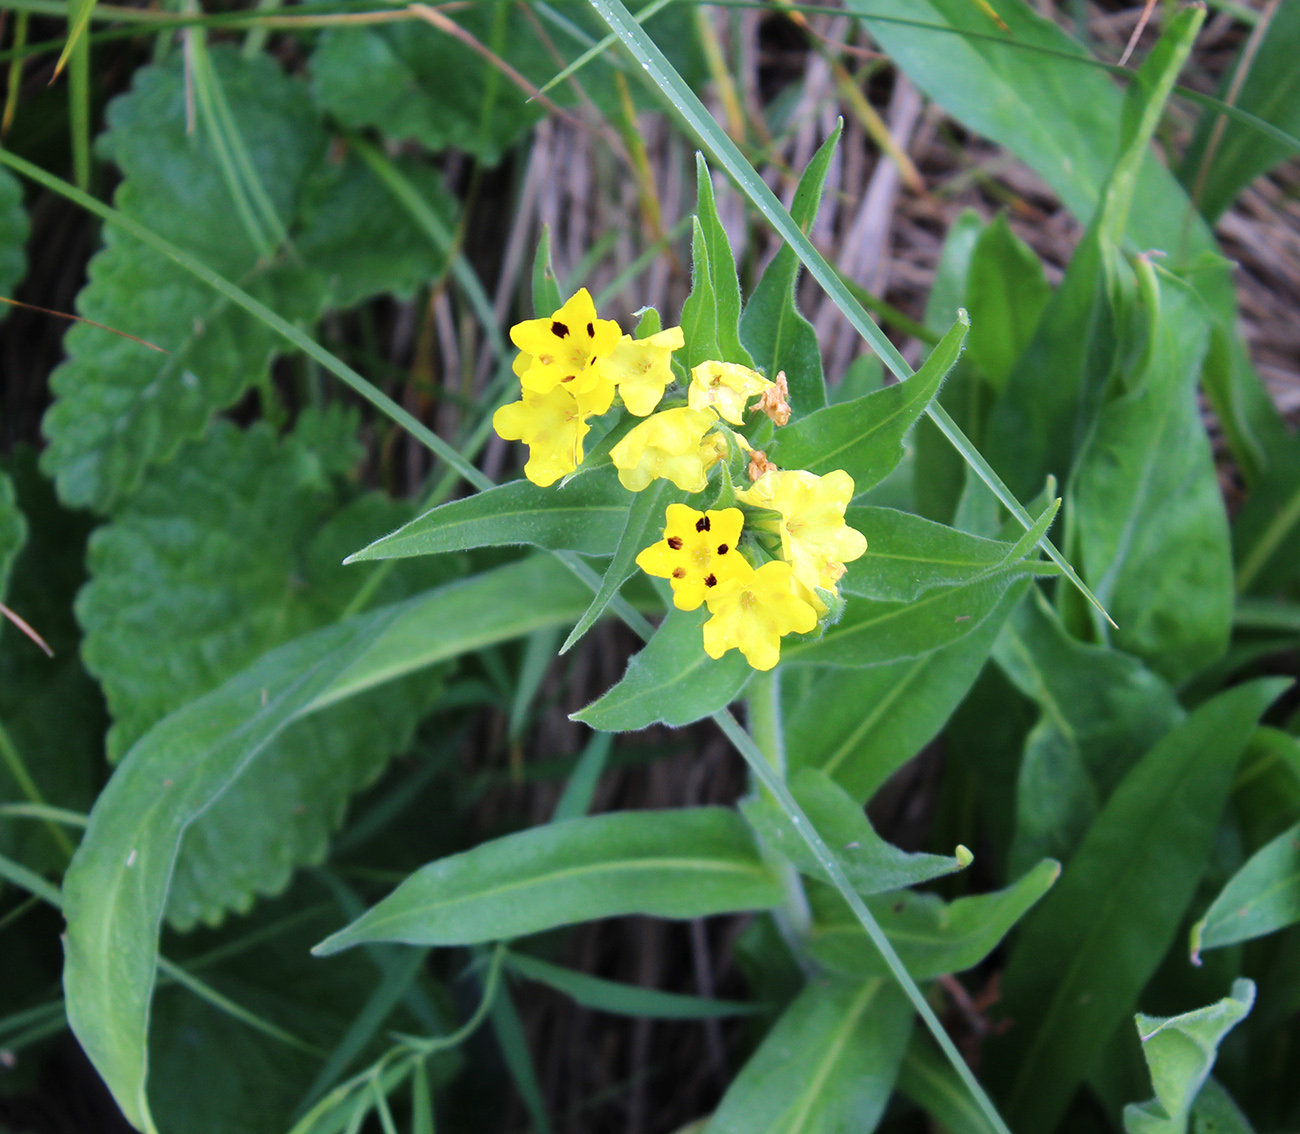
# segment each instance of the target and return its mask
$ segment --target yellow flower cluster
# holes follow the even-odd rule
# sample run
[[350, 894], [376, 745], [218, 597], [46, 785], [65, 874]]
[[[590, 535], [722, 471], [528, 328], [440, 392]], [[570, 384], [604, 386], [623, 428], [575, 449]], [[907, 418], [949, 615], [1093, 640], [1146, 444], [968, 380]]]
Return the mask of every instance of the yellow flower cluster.
[[581, 465], [588, 418], [608, 411], [617, 392], [628, 412], [644, 418], [613, 446], [609, 455], [625, 488], [639, 492], [661, 477], [690, 495], [705, 492], [712, 469], [734, 452], [748, 451], [749, 487], [727, 496], [741, 505], [701, 511], [682, 503], [668, 505], [662, 539], [643, 550], [635, 561], [646, 573], [669, 580], [676, 607], [687, 612], [706, 605], [710, 616], [703, 626], [703, 647], [713, 659], [736, 647], [755, 669], [769, 670], [780, 660], [780, 639], [788, 633], [812, 633], [829, 610], [847, 563], [866, 553], [866, 538], [845, 523], [845, 511], [854, 491], [853, 479], [841, 469], [823, 476], [800, 470], [780, 470], [729, 426], [744, 427], [747, 413], [763, 413], [780, 427], [791, 417], [784, 373], [772, 382], [746, 366], [711, 359], [693, 367], [685, 401], [656, 411], [674, 380], [672, 354], [685, 344], [681, 327], [636, 340], [621, 334], [616, 322], [598, 319], [590, 296], [584, 288], [548, 318], [525, 321], [511, 329], [511, 339], [522, 352], [513, 366], [521, 381], [521, 400], [498, 409], [493, 424], [503, 438], [524, 440], [531, 452], [524, 472], [533, 483], [546, 487]]

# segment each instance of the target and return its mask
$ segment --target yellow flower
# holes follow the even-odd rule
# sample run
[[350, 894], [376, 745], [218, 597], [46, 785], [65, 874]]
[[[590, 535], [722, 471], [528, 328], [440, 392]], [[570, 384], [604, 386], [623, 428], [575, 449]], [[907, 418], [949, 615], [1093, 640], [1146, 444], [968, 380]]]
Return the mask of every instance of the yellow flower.
[[701, 512], [682, 504], [672, 504], [667, 507], [663, 539], [646, 548], [637, 556], [636, 563], [648, 574], [670, 580], [676, 608], [687, 611], [697, 609], [712, 589], [733, 579], [746, 579], [753, 569], [736, 548], [743, 523], [743, 513], [737, 508]]
[[865, 554], [868, 543], [862, 534], [845, 523], [844, 512], [854, 492], [854, 481], [841, 469], [821, 477], [803, 470], [767, 471], [748, 489], [736, 493], [741, 502], [780, 512], [779, 531], [784, 559], [790, 563], [797, 581], [809, 589], [834, 590], [844, 571], [844, 564]]
[[640, 341], [625, 334], [612, 352], [597, 361], [597, 369], [616, 383], [626, 408], [636, 416], [644, 417], [650, 414], [660, 402], [664, 390], [674, 379], [671, 363], [672, 352], [684, 346], [684, 334], [680, 327], [663, 330]]
[[618, 471], [620, 482], [631, 491], [641, 491], [657, 478], [667, 478], [685, 492], [702, 492], [707, 482], [707, 470], [717, 459], [717, 450], [702, 439], [717, 419], [711, 412], [684, 407], [679, 407], [654, 414], [633, 428], [609, 453]]
[[584, 287], [549, 317], [524, 321], [511, 327], [510, 340], [528, 357], [515, 360], [514, 367], [524, 388], [544, 395], [562, 383], [574, 397], [589, 392], [598, 385], [600, 378], [595, 363], [617, 347], [621, 333], [616, 321], [598, 319], [590, 294]]
[[543, 393], [527, 388], [522, 390], [522, 400], [500, 407], [493, 416], [493, 427], [503, 439], [524, 441], [531, 449], [524, 471], [527, 478], [539, 486], [546, 487], [575, 469], [583, 458], [582, 441], [589, 429], [586, 418], [607, 411], [613, 399], [613, 384], [603, 378], [593, 389], [576, 398], [562, 385]]
[[732, 648], [738, 648], [752, 667], [759, 670], [770, 670], [779, 661], [781, 636], [791, 632], [808, 633], [816, 627], [818, 615], [813, 607], [795, 593], [790, 565], [780, 561], [769, 561], [745, 578], [736, 578], [720, 584], [709, 592], [706, 601], [712, 616], [703, 627], [704, 649], [715, 660]]
[[769, 389], [773, 384], [753, 370], [740, 365], [716, 361], [705, 361], [692, 369], [692, 379], [688, 392], [688, 405], [694, 409], [713, 408], [725, 420], [736, 425], [743, 425], [745, 405], [748, 399]]

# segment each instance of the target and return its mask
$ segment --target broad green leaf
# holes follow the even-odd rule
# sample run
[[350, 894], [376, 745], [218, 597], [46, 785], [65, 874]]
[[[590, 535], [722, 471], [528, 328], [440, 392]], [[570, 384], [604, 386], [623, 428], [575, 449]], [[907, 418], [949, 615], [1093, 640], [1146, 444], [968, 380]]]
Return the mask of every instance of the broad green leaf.
[[889, 977], [876, 977], [861, 982], [817, 976], [784, 1013], [732, 1083], [706, 1129], [708, 1134], [839, 1134], [846, 1131], [868, 1134], [876, 1128], [892, 1090], [910, 1035], [913, 1009]]
[[[972, 968], [986, 957], [1021, 918], [1053, 886], [1061, 872], [1059, 863], [1046, 859], [1004, 890], [962, 898], [948, 904], [935, 894], [905, 891], [868, 898], [869, 906], [915, 980], [923, 980]], [[809, 940], [809, 952], [817, 961], [833, 971], [848, 976], [864, 977], [887, 972], [882, 960], [841, 898], [831, 888], [818, 884], [808, 888], [814, 921]]]
[[1049, 1134], [1098, 1051], [1133, 1008], [1136, 998], [1171, 943], [1204, 868], [1237, 761], [1260, 715], [1288, 684], [1279, 680], [1262, 680], [1234, 688], [1204, 704], [1154, 746], [1121, 782], [1079, 846], [1060, 886], [1025, 925], [1004, 977], [1001, 1012], [1017, 1023], [999, 1042], [991, 1071], [1003, 1084], [1007, 1123], [1024, 1134]]
[[726, 1018], [763, 1011], [760, 1005], [670, 993], [595, 977], [543, 961], [527, 954], [512, 951], [506, 954], [505, 964], [523, 977], [543, 983], [569, 997], [584, 1007], [617, 1014], [650, 1019], [686, 1020]]
[[1009, 867], [1014, 873], [1045, 855], [1068, 859], [1102, 804], [1135, 761], [1185, 716], [1169, 686], [1133, 657], [1108, 648], [1082, 643], [1072, 637], [1040, 594], [1020, 605], [1005, 625], [993, 651], [1000, 668], [1022, 693], [1040, 706], [1040, 718], [1027, 740], [1020, 766], [1016, 806], [1016, 828]]
[[998, 607], [1002, 598], [1019, 580], [1046, 572], [1048, 568], [1030, 557], [1054, 518], [1056, 506], [1049, 508], [1030, 531], [1005, 551], [1002, 559], [964, 583], [945, 587], [932, 587], [914, 601], [888, 601], [850, 597], [841, 620], [816, 640], [795, 643], [783, 649], [785, 660], [841, 666], [869, 666], [923, 656], [974, 633]]
[[[209, 132], [188, 134], [183, 60], [179, 53], [136, 72], [133, 89], [110, 103], [100, 149], [125, 176], [116, 193], [117, 207], [243, 287], [292, 322], [313, 323], [329, 305], [350, 304], [378, 289], [408, 293], [435, 271], [442, 259], [374, 176], [353, 157], [340, 167], [329, 159], [325, 131], [301, 81], [287, 77], [267, 55], [245, 60], [232, 48], [216, 48], [210, 56], [256, 174], [293, 244], [266, 264], [237, 220]], [[49, 442], [41, 467], [58, 481], [60, 497], [70, 505], [109, 512], [136, 488], [148, 467], [168, 461], [185, 441], [201, 435], [210, 417], [266, 376], [271, 359], [285, 347], [274, 330], [223, 300], [182, 268], [111, 225], [105, 231], [106, 247], [91, 260], [88, 284], [77, 297], [80, 315], [153, 343], [168, 355], [86, 324], [75, 324], [64, 337], [68, 359], [50, 379], [56, 398], [42, 425]]]
[[1037, 254], [1013, 233], [1004, 214], [1000, 214], [979, 234], [970, 259], [966, 303], [970, 316], [969, 357], [998, 392], [1004, 390], [1015, 362], [1028, 346], [1052, 292]]
[[[25, 248], [30, 227], [26, 212], [22, 205], [22, 187], [7, 169], [0, 173], [0, 295], [12, 297], [27, 268]], [[8, 315], [8, 305], [0, 305], [0, 322]]]
[[626, 523], [600, 587], [588, 608], [563, 644], [560, 653], [566, 653], [600, 617], [624, 583], [637, 569], [635, 561], [640, 552], [662, 536], [667, 506], [685, 500], [685, 495], [668, 479], [658, 479], [644, 490], [634, 495], [627, 513]]
[[696, 216], [708, 248], [708, 265], [715, 305], [715, 322], [717, 342], [720, 352], [716, 357], [720, 360], [752, 367], [754, 361], [742, 343], [739, 328], [741, 316], [741, 296], [734, 255], [725, 230], [718, 216], [710, 174], [703, 155], [696, 152], [697, 198]]
[[612, 555], [617, 547], [634, 497], [619, 484], [612, 470], [600, 470], [578, 476], [561, 487], [541, 488], [525, 480], [514, 481], [438, 506], [349, 556], [346, 562], [432, 555], [475, 547], [529, 544], [551, 550], [571, 550], [590, 555]]
[[978, 676], [1009, 613], [1022, 601], [1029, 582], [1013, 583], [979, 629], [949, 645], [919, 657], [858, 669], [799, 667], [785, 672], [783, 686], [785, 694], [784, 731], [790, 767], [814, 767], [829, 775], [855, 799], [864, 802], [899, 768], [938, 733]]
[[1296, 824], [1257, 851], [1235, 874], [1192, 930], [1191, 949], [1194, 959], [1203, 950], [1213, 949], [1273, 933], [1300, 920], [1300, 824]]
[[[796, 301], [799, 261], [793, 249], [783, 244], [764, 272], [744, 309], [740, 325], [741, 338], [759, 368], [772, 380], [780, 372], [786, 372], [793, 415], [797, 421], [827, 404], [820, 345], [812, 325], [798, 309]], [[827, 174], [843, 128], [839, 123], [803, 170], [791, 207], [791, 217], [806, 233], [811, 227], [819, 207]]]
[[7, 474], [0, 472], [0, 602], [5, 599], [11, 574], [19, 553], [27, 539], [27, 522], [18, 505], [13, 482]]
[[[859, 894], [868, 895], [906, 888], [965, 868], [973, 859], [964, 847], [957, 848], [956, 857], [927, 854], [909, 854], [883, 840], [873, 828], [859, 804], [823, 772], [807, 766], [794, 773], [789, 780], [790, 790], [812, 823], [834, 851], [846, 876]], [[741, 812], [767, 844], [794, 864], [800, 872], [828, 883], [829, 878], [813, 857], [788, 817], [770, 796], [747, 800], [741, 807]]]
[[897, 1083], [897, 1090], [926, 1112], [937, 1123], [952, 1134], [994, 1134], [993, 1128], [973, 1100], [951, 1065], [923, 1033], [914, 1034], [901, 1066]]
[[[1255, 178], [1294, 154], [1290, 149], [1235, 120], [1223, 118], [1212, 109], [1204, 109], [1195, 137], [1184, 155], [1178, 176], [1206, 219], [1213, 223], [1232, 203], [1239, 192]], [[1300, 43], [1300, 8], [1284, 2], [1271, 9], [1272, 18], [1262, 41], [1247, 64], [1246, 40], [1235, 67], [1224, 74], [1219, 97], [1227, 97], [1241, 66], [1249, 66], [1249, 73], [1235, 92], [1234, 105], [1292, 133], [1300, 133], [1300, 72], [1295, 65]], [[1206, 165], [1211, 136], [1215, 135], [1215, 148]]]
[[183, 835], [291, 723], [336, 701], [466, 651], [578, 617], [587, 602], [586, 590], [560, 565], [549, 559], [528, 559], [319, 630], [281, 646], [223, 684], [160, 721], [126, 754], [95, 804], [86, 833], [63, 882], [67, 924], [64, 984], [71, 1027], [130, 1122], [144, 1129], [148, 1121], [145, 1048], [149, 1008], [156, 971], [158, 932]]
[[821, 475], [842, 468], [854, 479], [856, 493], [862, 493], [880, 482], [903, 459], [905, 438], [936, 395], [944, 379], [961, 353], [970, 323], [961, 312], [959, 318], [919, 371], [908, 380], [852, 401], [824, 408], [779, 430], [768, 451], [772, 460], [783, 467], [804, 469]]
[[681, 322], [684, 338], [684, 364], [689, 370], [707, 360], [720, 358], [721, 351], [718, 340], [718, 307], [708, 241], [699, 217], [692, 217], [692, 288], [682, 307]]
[[1191, 1109], [1216, 1060], [1219, 1043], [1250, 1011], [1256, 996], [1255, 982], [1246, 979], [1235, 980], [1229, 996], [1208, 1007], [1166, 1018], [1137, 1014], [1136, 1025], [1156, 1096], [1145, 1103], [1126, 1105], [1123, 1114], [1125, 1134], [1186, 1134]]
[[367, 942], [389, 941], [429, 945], [470, 944], [519, 936], [577, 922], [629, 914], [682, 918], [773, 907], [781, 901], [781, 887], [770, 867], [764, 863], [743, 820], [733, 811], [721, 808], [690, 808], [666, 811], [621, 812], [548, 824], [500, 838], [425, 866], [350, 925], [327, 938], [312, 951], [323, 956]]
[[1103, 407], [1070, 484], [1070, 523], [1081, 573], [1120, 626], [1111, 636], [1117, 646], [1144, 659], [1153, 669], [1176, 683], [1222, 655], [1230, 636], [1233, 601], [1231, 550], [1227, 519], [1210, 444], [1197, 402], [1197, 380], [1210, 329], [1197, 296], [1177, 280], [1139, 264], [1151, 333], [1141, 370], [1124, 379], [1121, 394]]
[[704, 653], [701, 627], [708, 611], [685, 612], [671, 609], [649, 643], [631, 659], [623, 678], [602, 696], [570, 718], [604, 731], [633, 731], [660, 722], [677, 727], [699, 720], [721, 709], [738, 697], [754, 672], [738, 649], [729, 651], [716, 661]]

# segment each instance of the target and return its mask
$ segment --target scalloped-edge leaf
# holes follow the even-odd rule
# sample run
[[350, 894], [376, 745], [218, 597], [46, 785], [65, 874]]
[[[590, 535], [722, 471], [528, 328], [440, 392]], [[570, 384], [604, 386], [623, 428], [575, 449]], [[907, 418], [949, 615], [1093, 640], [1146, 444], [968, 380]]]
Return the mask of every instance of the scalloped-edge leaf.
[[763, 860], [743, 819], [731, 809], [711, 807], [658, 811], [622, 812], [551, 823], [494, 840], [425, 866], [351, 924], [327, 938], [312, 951], [325, 956], [363, 943], [390, 942], [430, 945], [460, 945], [512, 938], [582, 921], [632, 914], [682, 919], [773, 907], [782, 901], [782, 889], [773, 869]]

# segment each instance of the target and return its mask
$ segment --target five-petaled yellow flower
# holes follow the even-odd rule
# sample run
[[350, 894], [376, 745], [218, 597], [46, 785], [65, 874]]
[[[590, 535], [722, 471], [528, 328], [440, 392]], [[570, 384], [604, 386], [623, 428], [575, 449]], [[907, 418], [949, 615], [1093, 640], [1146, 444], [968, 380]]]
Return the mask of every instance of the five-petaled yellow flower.
[[600, 372], [616, 383], [625, 406], [634, 416], [643, 417], [650, 415], [662, 399], [665, 388], [675, 380], [670, 361], [672, 353], [684, 346], [684, 334], [680, 327], [665, 329], [640, 341], [625, 334], [612, 351], [597, 362]]
[[755, 371], [741, 365], [716, 361], [705, 361], [692, 369], [692, 378], [688, 391], [688, 405], [694, 409], [713, 408], [725, 421], [738, 426], [743, 425], [746, 404], [749, 399], [764, 392], [774, 385]]
[[868, 547], [865, 536], [845, 523], [845, 510], [854, 493], [854, 481], [841, 469], [821, 477], [801, 469], [765, 472], [749, 489], [738, 492], [737, 497], [744, 503], [778, 512], [781, 518], [775, 526], [781, 537], [783, 558], [791, 564], [796, 580], [811, 591], [816, 588], [833, 591], [844, 572], [844, 564], [862, 556]]
[[675, 607], [687, 611], [697, 609], [713, 589], [733, 579], [745, 579], [753, 570], [737, 549], [744, 518], [740, 509], [734, 508], [701, 512], [681, 503], [668, 505], [663, 539], [646, 548], [637, 556], [636, 563], [648, 574], [670, 580]]
[[773, 668], [779, 660], [781, 637], [791, 632], [808, 633], [816, 627], [818, 616], [813, 607], [796, 594], [790, 564], [771, 560], [745, 576], [721, 583], [708, 594], [706, 601], [712, 616], [703, 626], [703, 642], [706, 653], [716, 660], [731, 648], [738, 648], [753, 668], [764, 671]]
[[692, 493], [703, 491], [707, 482], [707, 471], [719, 458], [718, 448], [703, 439], [716, 420], [714, 413], [685, 407], [679, 407], [654, 414], [633, 428], [610, 452], [611, 459], [617, 468], [620, 481], [626, 489], [639, 492], [657, 478], [667, 478], [684, 491]]
[[536, 485], [546, 487], [575, 469], [583, 458], [583, 439], [589, 430], [586, 418], [607, 411], [613, 400], [613, 384], [603, 377], [586, 393], [574, 398], [563, 385], [543, 393], [524, 387], [520, 401], [500, 407], [493, 416], [493, 428], [505, 440], [522, 440], [531, 449], [524, 471], [527, 478]]
[[579, 396], [592, 390], [602, 381], [596, 363], [615, 349], [622, 335], [617, 321], [598, 319], [590, 293], [583, 287], [549, 317], [523, 321], [513, 326], [510, 332], [511, 340], [524, 354], [513, 364], [524, 388], [544, 395], [560, 384], [572, 395]]

